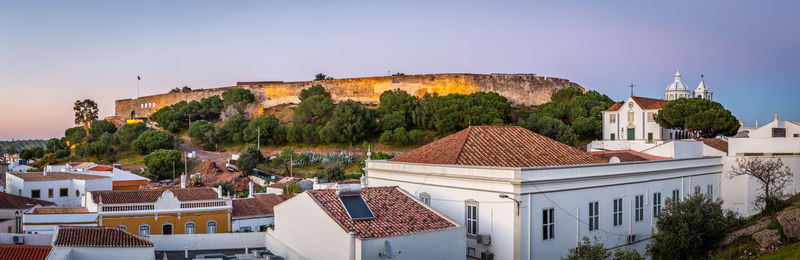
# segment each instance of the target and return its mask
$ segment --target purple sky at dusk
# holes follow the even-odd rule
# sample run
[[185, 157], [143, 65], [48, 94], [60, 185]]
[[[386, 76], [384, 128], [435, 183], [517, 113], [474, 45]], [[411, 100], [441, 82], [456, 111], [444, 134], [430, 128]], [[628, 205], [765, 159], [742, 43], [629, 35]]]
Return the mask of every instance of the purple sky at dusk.
[[438, 73], [527, 73], [566, 78], [618, 100], [626, 99], [632, 82], [637, 96], [660, 98], [678, 68], [687, 86], [696, 87], [702, 73], [717, 100], [749, 125], [769, 122], [777, 112], [782, 119], [800, 121], [800, 48], [800, 3], [785, 1], [670, 1], [666, 2], [606, 1], [564, 1], [542, 2], [487, 1], [417, 2], [399, 1], [353, 2], [259, 1], [213, 2], [207, 1], [81, 2], [0, 1], [0, 140], [60, 137], [73, 123], [73, 101], [88, 98], [98, 101], [101, 118], [114, 114], [114, 100], [136, 97], [136, 74], [141, 75], [141, 95], [164, 93], [175, 87], [209, 88], [233, 85], [237, 81], [264, 80], [307, 81], [320, 72], [338, 78], [386, 75], [388, 71], [409, 74]]

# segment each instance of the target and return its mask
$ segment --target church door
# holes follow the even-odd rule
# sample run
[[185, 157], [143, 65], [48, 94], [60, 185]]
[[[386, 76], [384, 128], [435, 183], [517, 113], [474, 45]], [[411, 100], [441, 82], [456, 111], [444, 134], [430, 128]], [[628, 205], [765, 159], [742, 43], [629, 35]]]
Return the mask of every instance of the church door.
[[635, 140], [635, 129], [633, 128], [628, 128], [627, 131], [627, 139], [630, 140]]

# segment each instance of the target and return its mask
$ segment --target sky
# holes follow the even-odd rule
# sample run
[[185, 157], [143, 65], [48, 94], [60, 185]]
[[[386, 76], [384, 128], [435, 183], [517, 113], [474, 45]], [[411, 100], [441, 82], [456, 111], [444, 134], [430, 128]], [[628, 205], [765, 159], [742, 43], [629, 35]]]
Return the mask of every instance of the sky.
[[660, 98], [677, 69], [692, 90], [699, 82], [701, 73], [717, 100], [748, 125], [769, 123], [777, 112], [781, 119], [800, 121], [800, 84], [797, 79], [800, 69], [800, 1], [444, 1], [317, 1], [0, 1], [0, 140], [61, 137], [66, 128], [74, 126], [73, 102], [88, 98], [98, 102], [100, 118], [114, 114], [114, 100], [137, 96], [137, 75], [141, 75], [140, 96], [164, 93], [175, 87], [209, 88], [234, 85], [236, 81], [276, 80], [289, 81], [311, 80], [317, 72], [338, 78], [386, 75], [397, 72], [408, 74], [442, 73], [526, 73], [565, 78], [621, 101], [629, 96], [631, 83], [637, 96]]

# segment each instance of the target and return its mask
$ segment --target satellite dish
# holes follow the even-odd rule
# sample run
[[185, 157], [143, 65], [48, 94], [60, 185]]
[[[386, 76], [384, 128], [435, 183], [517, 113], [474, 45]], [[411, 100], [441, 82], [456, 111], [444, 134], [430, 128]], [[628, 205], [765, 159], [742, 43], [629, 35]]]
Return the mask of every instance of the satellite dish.
[[619, 158], [615, 156], [613, 157], [611, 157], [609, 161], [609, 163], [619, 163], [621, 162]]
[[386, 257], [390, 259], [394, 257], [394, 252], [393, 252], [390, 244], [388, 240], [385, 240], [384, 243], [384, 253]]

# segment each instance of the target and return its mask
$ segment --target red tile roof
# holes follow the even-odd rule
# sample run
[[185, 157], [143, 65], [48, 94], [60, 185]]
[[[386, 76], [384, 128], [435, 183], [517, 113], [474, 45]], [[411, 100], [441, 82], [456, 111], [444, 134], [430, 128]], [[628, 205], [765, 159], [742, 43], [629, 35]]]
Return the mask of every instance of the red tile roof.
[[232, 200], [232, 217], [235, 218], [253, 216], [259, 216], [272, 215], [274, 206], [294, 196], [291, 194], [286, 195], [268, 194], [256, 194], [253, 198], [239, 199]]
[[603, 151], [588, 152], [602, 159], [607, 162], [613, 157], [619, 158], [621, 162], [640, 161], [657, 160], [661, 160], [672, 159], [668, 157], [661, 157], [652, 155], [645, 153], [632, 150], [607, 150]]
[[92, 162], [83, 162], [73, 166], [73, 168], [78, 169], [82, 169], [96, 164]]
[[603, 111], [618, 111], [621, 107], [622, 106], [621, 103], [614, 103], [612, 106], [605, 110]]
[[51, 246], [45, 245], [26, 245], [4, 244], [0, 244], [0, 259], [17, 260], [42, 260], [46, 259], [51, 250]]
[[349, 216], [338, 197], [335, 189], [310, 190], [305, 192], [336, 222], [347, 232], [352, 232], [359, 238], [373, 238], [386, 237], [451, 228], [458, 226], [454, 222], [428, 208], [394, 185], [388, 187], [369, 187], [361, 190], [361, 195], [374, 214], [376, 218], [364, 220], [352, 220]]
[[37, 205], [46, 206], [52, 206], [56, 204], [46, 201], [20, 196], [2, 192], [0, 192], [0, 209], [26, 209], [31, 208]]
[[32, 214], [70, 214], [89, 213], [88, 209], [85, 207], [38, 207], [33, 210]]
[[435, 164], [446, 164], [507, 167], [531, 167], [602, 163], [606, 162], [590, 154], [518, 126], [473, 126], [389, 160], [390, 161]]
[[165, 191], [171, 191], [179, 201], [213, 200], [218, 199], [218, 195], [214, 189], [206, 187], [204, 188], [190, 188], [143, 190], [128, 190], [94, 191], [90, 191], [92, 198], [95, 203], [99, 203], [102, 199], [103, 204], [117, 204], [140, 203], [149, 203], [156, 202], [162, 195]]
[[83, 174], [74, 173], [58, 172], [47, 172], [46, 176], [43, 172], [10, 172], [7, 173], [16, 176], [24, 180], [29, 181], [36, 181], [59, 180], [75, 179], [82, 180], [89, 180], [96, 179], [109, 178], [111, 177]]
[[713, 138], [704, 138], [702, 139], [696, 139], [700, 141], [701, 141], [706, 145], [723, 152], [726, 153], [728, 152], [728, 143], [726, 140]]
[[78, 226], [59, 226], [57, 235], [52, 245], [62, 247], [153, 247], [153, 243], [145, 239], [138, 237], [127, 232], [118, 227], [100, 227]]
[[112, 166], [104, 165], [99, 165], [88, 169], [88, 170], [93, 171], [112, 171], [113, 167]]
[[[634, 102], [636, 102], [641, 108], [646, 109], [660, 109], [664, 106], [670, 102], [667, 100], [657, 99], [641, 97], [631, 96]], [[623, 105], [619, 103], [615, 103], [615, 104], [605, 111], [618, 111]]]

